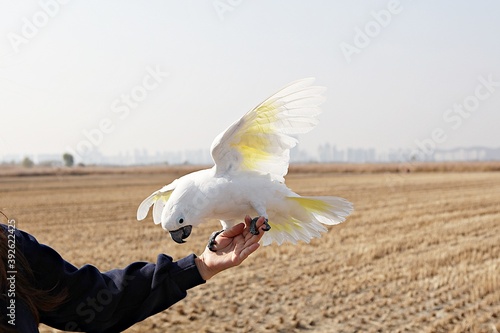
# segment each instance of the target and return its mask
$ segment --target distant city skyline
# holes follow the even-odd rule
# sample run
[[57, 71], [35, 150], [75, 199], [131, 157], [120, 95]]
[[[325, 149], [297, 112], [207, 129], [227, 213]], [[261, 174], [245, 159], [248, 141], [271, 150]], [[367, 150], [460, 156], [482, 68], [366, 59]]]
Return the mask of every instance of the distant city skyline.
[[318, 125], [300, 138], [299, 157], [319, 159], [318, 147], [328, 141], [337, 145], [337, 150], [345, 150], [345, 159], [372, 159], [373, 152], [356, 151], [367, 146], [376, 149], [376, 156], [390, 153], [392, 148], [401, 147], [424, 152], [468, 146], [492, 146], [500, 143], [500, 45], [498, 41], [500, 1], [411, 1], [373, 0], [347, 1], [226, 1], [230, 7], [215, 7], [211, 1], [75, 1], [44, 0], [40, 1], [0, 1], [0, 156], [59, 154], [87, 155], [95, 150], [105, 157], [127, 155], [134, 161], [134, 151], [146, 148], [149, 156], [177, 151], [169, 159], [197, 159], [186, 152], [202, 149], [198, 155], [204, 160], [213, 139], [244, 114], [291, 81], [315, 76], [315, 85], [327, 87]]
[[[388, 151], [379, 151], [374, 148], [358, 148], [352, 147], [343, 149], [328, 143], [318, 146], [317, 151], [313, 152], [297, 147], [291, 150], [290, 163], [380, 163], [389, 162], [446, 161], [485, 161], [500, 160], [500, 147], [493, 148], [480, 146], [472, 147], [458, 147], [450, 149], [436, 149], [426, 152], [416, 149], [395, 149]], [[176, 151], [150, 152], [146, 149], [138, 149], [113, 155], [106, 155], [95, 149], [85, 155], [83, 159], [75, 159], [75, 164], [92, 165], [118, 165], [122, 166], [162, 164], [177, 165], [183, 164], [202, 165], [209, 165], [213, 163], [210, 153], [207, 149], [182, 150]], [[0, 164], [20, 164], [26, 157], [39, 165], [63, 165], [63, 154], [44, 153], [42, 154], [8, 154], [0, 157]]]

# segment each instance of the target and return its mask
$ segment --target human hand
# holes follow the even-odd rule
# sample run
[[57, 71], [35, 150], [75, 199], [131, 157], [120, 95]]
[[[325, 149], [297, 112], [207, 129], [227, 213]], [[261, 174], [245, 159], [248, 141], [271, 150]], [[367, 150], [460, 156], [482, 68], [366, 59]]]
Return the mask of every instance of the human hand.
[[216, 243], [214, 252], [206, 248], [204, 252], [198, 257], [195, 260], [196, 265], [203, 279], [207, 280], [216, 274], [228, 268], [236, 266], [240, 264], [251, 254], [259, 248], [260, 244], [258, 243], [264, 234], [263, 225], [266, 218], [260, 217], [256, 223], [256, 227], [259, 231], [259, 235], [253, 235], [250, 231], [250, 226], [251, 218], [247, 215], [245, 218], [245, 223], [238, 224], [224, 231], [216, 237]]

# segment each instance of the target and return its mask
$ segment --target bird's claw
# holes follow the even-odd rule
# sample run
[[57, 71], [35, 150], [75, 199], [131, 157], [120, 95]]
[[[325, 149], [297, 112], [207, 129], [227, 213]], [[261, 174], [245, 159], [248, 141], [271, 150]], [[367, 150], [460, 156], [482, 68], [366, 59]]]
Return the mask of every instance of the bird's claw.
[[207, 245], [207, 247], [210, 251], [215, 252], [216, 252], [215, 245], [217, 244], [215, 239], [216, 239], [217, 236], [225, 230], [221, 230], [219, 231], [213, 232], [209, 239], [209, 241]]
[[[256, 224], [258, 220], [261, 217], [257, 217], [253, 219], [252, 218], [250, 225], [250, 233], [252, 233], [254, 235], [258, 235], [259, 233], [258, 229], [256, 228]], [[267, 217], [264, 222], [262, 230], [264, 231], [268, 231], [272, 228], [271, 227], [268, 222], [268, 221]]]
[[[221, 230], [219, 231], [213, 232], [209, 239], [207, 246], [207, 247], [210, 251], [214, 252], [218, 251], [215, 248], [215, 247], [217, 243], [215, 239], [220, 234], [225, 230]], [[261, 217], [257, 217], [253, 219], [252, 218], [250, 225], [250, 233], [254, 235], [258, 235], [259, 233], [258, 228], [257, 230], [256, 224], [258, 220]], [[263, 232], [264, 231], [268, 231], [272, 228], [271, 227], [268, 222], [268, 219], [266, 218], [262, 227]]]

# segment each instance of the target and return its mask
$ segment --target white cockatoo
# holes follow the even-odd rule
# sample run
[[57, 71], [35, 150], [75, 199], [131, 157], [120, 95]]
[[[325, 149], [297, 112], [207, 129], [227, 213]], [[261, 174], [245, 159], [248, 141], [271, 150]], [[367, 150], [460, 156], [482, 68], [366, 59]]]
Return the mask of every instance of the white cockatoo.
[[[315, 79], [309, 78], [292, 82], [239, 119], [216, 137], [211, 146], [211, 154], [215, 164], [212, 168], [190, 173], [176, 180], [153, 193], [140, 204], [137, 213], [137, 219], [142, 220], [147, 216], [149, 209], [153, 204], [153, 221], [169, 231], [173, 240], [180, 244], [191, 234], [192, 228], [210, 219], [219, 219], [224, 230], [240, 222], [245, 215], [262, 216], [266, 218], [266, 225], [268, 230], [261, 240], [264, 246], [276, 241], [279, 245], [286, 241], [296, 243], [300, 240], [307, 242], [328, 230], [324, 225], [333, 225], [343, 222], [353, 209], [353, 204], [342, 198], [329, 196], [311, 197], [301, 196], [285, 186], [284, 177], [288, 172], [290, 149], [299, 142], [292, 136], [308, 132], [318, 123], [317, 116], [321, 111], [319, 106], [324, 100], [323, 94], [325, 87], [311, 86]], [[213, 233], [208, 247], [215, 245], [215, 237], [217, 233]], [[253, 224], [252, 233], [258, 233]]]

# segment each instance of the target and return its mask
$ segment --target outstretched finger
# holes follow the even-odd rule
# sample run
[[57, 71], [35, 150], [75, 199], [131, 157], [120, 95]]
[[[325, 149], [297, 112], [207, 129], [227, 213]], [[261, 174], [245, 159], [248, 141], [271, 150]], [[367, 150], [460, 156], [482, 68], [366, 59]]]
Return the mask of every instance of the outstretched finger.
[[242, 261], [246, 259], [249, 255], [256, 251], [260, 246], [260, 244], [258, 243], [254, 243], [244, 248], [239, 255], [239, 256]]
[[252, 244], [260, 242], [265, 233], [265, 232], [263, 229], [263, 225], [261, 226], [259, 226], [259, 234], [255, 235], [254, 235], [249, 232], [247, 233], [249, 234], [245, 235], [245, 246], [249, 246]]
[[240, 223], [222, 232], [219, 236], [230, 238], [232, 238], [241, 234], [245, 228], [245, 224], [244, 223]]
[[246, 228], [250, 228], [250, 226], [252, 219], [249, 215], [246, 215], [244, 219], [245, 227]]

